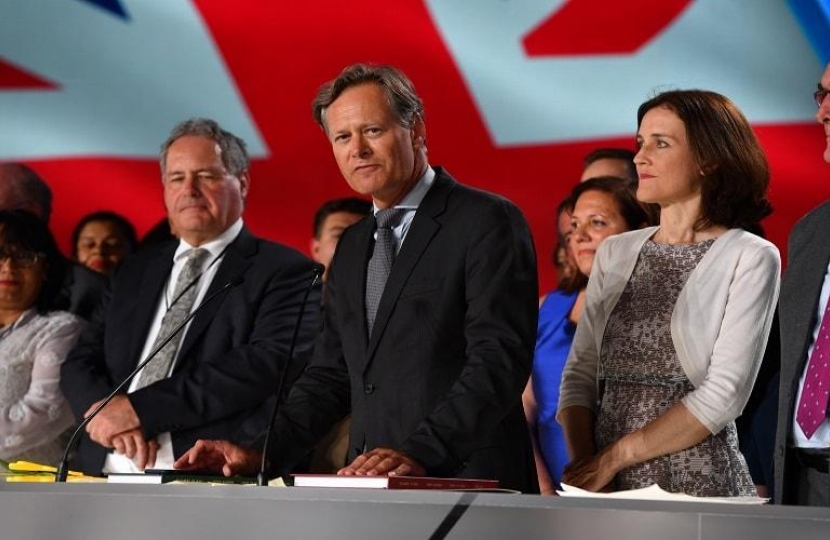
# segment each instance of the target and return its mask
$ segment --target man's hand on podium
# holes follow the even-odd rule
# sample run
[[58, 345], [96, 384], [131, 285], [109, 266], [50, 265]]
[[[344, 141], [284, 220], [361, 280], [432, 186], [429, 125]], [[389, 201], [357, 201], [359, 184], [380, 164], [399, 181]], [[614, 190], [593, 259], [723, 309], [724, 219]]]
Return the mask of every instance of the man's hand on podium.
[[254, 475], [258, 472], [261, 461], [261, 454], [253, 450], [246, 449], [224, 440], [198, 440], [194, 445], [174, 463], [174, 468], [179, 470], [188, 471], [210, 472], [223, 475], [228, 477], [237, 475], [248, 476]]
[[426, 471], [421, 465], [405, 453], [387, 448], [375, 448], [356, 457], [352, 463], [338, 471], [337, 475], [358, 475], [377, 476], [381, 475], [398, 476], [426, 476]]

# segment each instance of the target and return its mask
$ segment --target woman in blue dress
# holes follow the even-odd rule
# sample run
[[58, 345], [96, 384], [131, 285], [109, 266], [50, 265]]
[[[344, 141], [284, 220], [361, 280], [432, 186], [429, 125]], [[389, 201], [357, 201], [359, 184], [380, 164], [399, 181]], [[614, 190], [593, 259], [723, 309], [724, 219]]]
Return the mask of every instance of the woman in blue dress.
[[630, 181], [614, 177], [597, 177], [579, 184], [559, 208], [561, 244], [566, 250], [567, 260], [561, 262], [564, 271], [558, 287], [542, 299], [539, 315], [537, 339], [532, 375], [523, 397], [525, 409], [533, 440], [540, 486], [542, 494], [553, 494], [559, 486], [563, 469], [569, 460], [562, 429], [555, 418], [558, 403], [561, 376], [582, 309], [587, 281], [598, 245], [608, 236], [654, 224], [656, 212], [638, 202], [635, 197], [636, 187]]

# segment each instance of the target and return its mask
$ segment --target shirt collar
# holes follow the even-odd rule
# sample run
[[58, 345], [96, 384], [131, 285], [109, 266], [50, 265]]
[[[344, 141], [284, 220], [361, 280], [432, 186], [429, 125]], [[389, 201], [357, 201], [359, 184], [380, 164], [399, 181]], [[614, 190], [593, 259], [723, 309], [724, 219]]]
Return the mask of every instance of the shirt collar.
[[[206, 249], [210, 254], [210, 260], [218, 257], [233, 240], [238, 236], [242, 229], [243, 225], [241, 216], [235, 223], [214, 239], [197, 247]], [[179, 261], [183, 255], [194, 247], [182, 239], [179, 243], [174, 255], [174, 261]]]
[[2, 328], [0, 328], [0, 337], [7, 335], [29, 322], [32, 318], [36, 316], [37, 312], [35, 307], [31, 307], [22, 313], [12, 324]]
[[[402, 208], [416, 210], [432, 185], [436, 175], [434, 170], [428, 165], [425, 171], [413, 187], [403, 198], [400, 203], [394, 206], [396, 208]], [[373, 202], [373, 213], [376, 215], [379, 209]]]

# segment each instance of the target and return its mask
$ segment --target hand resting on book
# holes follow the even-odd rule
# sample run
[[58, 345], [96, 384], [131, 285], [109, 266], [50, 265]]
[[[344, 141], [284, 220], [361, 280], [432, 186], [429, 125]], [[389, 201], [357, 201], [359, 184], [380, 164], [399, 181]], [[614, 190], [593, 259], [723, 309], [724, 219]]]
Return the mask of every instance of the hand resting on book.
[[375, 448], [356, 457], [352, 463], [338, 471], [337, 475], [363, 475], [372, 476], [379, 475], [402, 476], [426, 476], [426, 471], [421, 465], [405, 453], [387, 448]]

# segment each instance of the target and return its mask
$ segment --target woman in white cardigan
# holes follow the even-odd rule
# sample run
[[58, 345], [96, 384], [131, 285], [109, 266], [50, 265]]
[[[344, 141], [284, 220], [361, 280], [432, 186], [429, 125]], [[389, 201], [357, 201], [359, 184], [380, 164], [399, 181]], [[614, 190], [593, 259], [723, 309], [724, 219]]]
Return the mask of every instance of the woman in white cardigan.
[[638, 113], [638, 151], [635, 160], [640, 180], [637, 195], [641, 201], [660, 204], [660, 226], [607, 238], [597, 252], [587, 290], [586, 303], [564, 372], [557, 418], [563, 426], [571, 460], [562, 482], [594, 491], [637, 488], [656, 483], [666, 490], [704, 496], [754, 495], [754, 487], [738, 445], [734, 422], [746, 403], [763, 355], [778, 295], [781, 259], [775, 246], [743, 230], [754, 226], [772, 211], [766, 197], [769, 180], [767, 161], [746, 119], [730, 100], [713, 92], [692, 90], [663, 92], [640, 106]]

